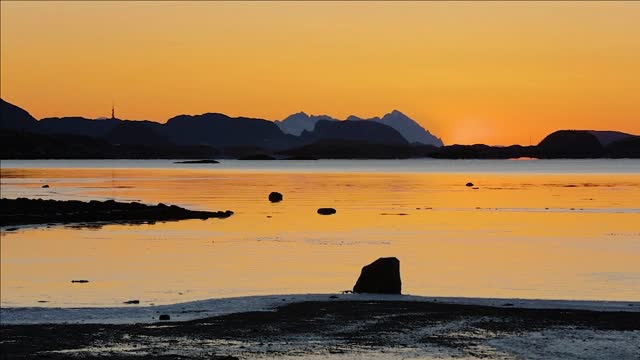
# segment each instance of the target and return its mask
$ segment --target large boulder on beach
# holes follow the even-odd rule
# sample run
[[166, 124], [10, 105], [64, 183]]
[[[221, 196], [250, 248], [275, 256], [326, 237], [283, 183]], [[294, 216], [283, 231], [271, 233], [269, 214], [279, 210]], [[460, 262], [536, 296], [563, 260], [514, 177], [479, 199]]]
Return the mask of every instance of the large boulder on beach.
[[372, 263], [363, 267], [360, 275], [353, 289], [353, 293], [369, 293], [392, 294], [401, 294], [400, 261], [394, 257], [388, 257], [378, 259]]

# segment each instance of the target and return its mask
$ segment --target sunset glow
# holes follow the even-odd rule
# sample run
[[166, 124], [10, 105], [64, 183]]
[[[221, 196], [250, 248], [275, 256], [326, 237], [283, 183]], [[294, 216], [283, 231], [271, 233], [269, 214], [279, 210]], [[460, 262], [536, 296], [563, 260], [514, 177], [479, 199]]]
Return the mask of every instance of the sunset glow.
[[529, 144], [558, 129], [618, 130], [640, 135], [640, 2], [586, 2], [582, 3], [522, 2], [511, 3], [423, 2], [323, 2], [319, 3], [295, 2], [44, 2], [1, 1], [1, 97], [27, 110], [35, 117], [70, 116], [98, 117], [110, 115], [112, 99], [119, 117], [126, 119], [146, 119], [163, 122], [175, 115], [213, 112], [278, 120], [298, 111], [344, 118], [352, 114], [364, 117], [380, 116], [397, 108], [443, 139], [445, 143]]

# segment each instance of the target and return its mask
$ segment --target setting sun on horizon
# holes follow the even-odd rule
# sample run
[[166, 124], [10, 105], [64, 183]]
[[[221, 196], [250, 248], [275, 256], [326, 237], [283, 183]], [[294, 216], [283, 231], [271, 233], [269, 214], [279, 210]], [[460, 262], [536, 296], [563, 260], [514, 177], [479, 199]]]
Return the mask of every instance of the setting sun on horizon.
[[1, 1], [1, 97], [28, 110], [34, 117], [81, 116], [95, 118], [110, 115], [112, 100], [122, 118], [164, 122], [175, 115], [217, 112], [229, 115], [280, 120], [293, 113], [325, 114], [342, 119], [352, 114], [362, 117], [381, 116], [397, 108], [449, 144], [487, 143], [500, 145], [537, 143], [546, 135], [558, 129], [617, 130], [640, 135], [640, 2], [559, 2], [401, 2], [259, 2], [35, 2]]

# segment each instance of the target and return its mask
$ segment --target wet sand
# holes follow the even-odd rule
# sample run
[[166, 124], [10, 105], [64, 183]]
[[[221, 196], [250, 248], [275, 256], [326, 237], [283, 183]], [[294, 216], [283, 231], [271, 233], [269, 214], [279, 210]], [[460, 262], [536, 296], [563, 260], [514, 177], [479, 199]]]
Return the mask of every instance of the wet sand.
[[4, 325], [0, 327], [2, 359], [70, 358], [131, 359], [214, 359], [225, 356], [242, 359], [261, 358], [335, 358], [346, 359], [369, 358], [436, 358], [541, 359], [558, 358], [581, 359], [638, 359], [640, 352], [640, 311], [602, 311], [519, 308], [507, 302], [500, 307], [453, 304], [439, 302], [391, 301], [345, 301], [329, 297], [326, 301], [312, 301], [288, 304], [271, 311], [244, 312], [183, 322], [164, 321], [151, 324], [115, 325], [94, 324]]

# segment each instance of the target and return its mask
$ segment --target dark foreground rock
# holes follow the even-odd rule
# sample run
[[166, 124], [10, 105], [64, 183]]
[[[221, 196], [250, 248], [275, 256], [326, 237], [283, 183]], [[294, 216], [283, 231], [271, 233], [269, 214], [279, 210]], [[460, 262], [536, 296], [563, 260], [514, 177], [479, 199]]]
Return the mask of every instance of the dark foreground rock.
[[535, 309], [457, 305], [435, 302], [389, 301], [343, 301], [335, 299], [321, 302], [294, 303], [272, 311], [239, 313], [193, 321], [149, 324], [120, 325], [90, 324], [0, 326], [0, 351], [2, 359], [156, 359], [221, 359], [225, 356], [243, 358], [313, 357], [324, 358], [329, 354], [337, 354], [346, 358], [364, 358], [384, 352], [388, 358], [406, 358], [410, 350], [415, 358], [552, 359], [562, 358], [579, 359], [637, 359], [640, 322], [640, 312], [599, 312], [579, 310]]
[[319, 208], [317, 211], [318, 214], [323, 215], [331, 215], [336, 213], [336, 210], [333, 208]]
[[360, 275], [353, 289], [353, 293], [370, 293], [393, 294], [401, 294], [400, 261], [394, 257], [387, 258], [380, 258], [370, 264], [363, 267]]
[[282, 201], [283, 200], [283, 196], [281, 193], [277, 192], [271, 192], [268, 197], [269, 201], [273, 203]]
[[86, 202], [72, 200], [68, 201], [20, 198], [16, 199], [8, 199], [2, 198], [0, 202], [0, 226], [36, 224], [65, 223], [87, 223], [96, 222], [109, 223], [130, 222], [134, 223], [191, 219], [226, 218], [231, 216], [233, 212], [229, 210], [212, 212], [208, 211], [193, 211], [173, 205], [166, 205], [161, 203], [157, 205], [145, 205], [137, 202], [125, 203], [112, 200], [102, 201], [93, 200]]

